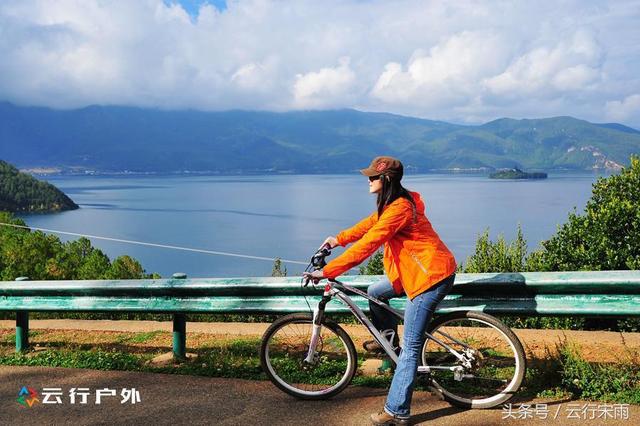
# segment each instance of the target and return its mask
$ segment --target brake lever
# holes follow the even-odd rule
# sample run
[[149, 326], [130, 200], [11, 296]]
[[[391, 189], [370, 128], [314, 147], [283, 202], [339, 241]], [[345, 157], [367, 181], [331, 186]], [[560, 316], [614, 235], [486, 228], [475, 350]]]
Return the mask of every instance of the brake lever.
[[[325, 258], [331, 254], [331, 245], [328, 243], [324, 243], [316, 252], [312, 257], [310, 261], [310, 266], [313, 266], [313, 271], [321, 270], [326, 264]], [[314, 280], [312, 278], [308, 277], [303, 279], [303, 287], [308, 286], [309, 282]]]
[[326, 244], [314, 254], [311, 259], [311, 263], [316, 270], [323, 268], [326, 265], [325, 258], [331, 254], [330, 245]]

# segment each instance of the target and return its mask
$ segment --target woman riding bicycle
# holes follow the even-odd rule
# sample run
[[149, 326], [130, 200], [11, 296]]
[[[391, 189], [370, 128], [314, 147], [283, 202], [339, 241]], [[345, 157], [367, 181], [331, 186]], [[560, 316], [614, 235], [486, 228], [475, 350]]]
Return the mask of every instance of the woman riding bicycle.
[[[392, 297], [408, 296], [405, 310], [403, 344], [383, 412], [371, 415], [372, 424], [408, 424], [411, 400], [425, 331], [438, 303], [449, 293], [454, 282], [456, 266], [455, 258], [436, 233], [425, 215], [425, 205], [418, 193], [410, 192], [401, 185], [404, 165], [393, 157], [381, 156], [374, 159], [368, 168], [360, 170], [362, 174], [369, 177], [369, 192], [377, 194], [377, 210], [354, 226], [326, 239], [325, 243], [331, 246], [354, 244], [342, 254], [330, 262], [321, 270], [307, 275], [314, 280], [337, 277], [365, 260], [384, 244], [384, 267], [387, 278], [368, 287], [368, 294], [386, 302]], [[397, 336], [397, 322], [388, 312], [370, 302], [370, 309], [373, 324], [380, 330], [393, 330]], [[366, 350], [376, 350], [377, 341], [365, 342]], [[392, 344], [398, 346], [397, 337]]]

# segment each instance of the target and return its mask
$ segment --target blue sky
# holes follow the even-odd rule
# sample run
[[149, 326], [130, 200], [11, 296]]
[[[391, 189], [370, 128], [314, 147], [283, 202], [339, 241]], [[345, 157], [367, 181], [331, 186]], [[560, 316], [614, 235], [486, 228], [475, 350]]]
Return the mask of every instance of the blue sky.
[[189, 108], [207, 110], [250, 109], [277, 111], [344, 108], [388, 112], [462, 123], [478, 123], [501, 117], [542, 117], [570, 115], [596, 122], [620, 122], [640, 129], [640, 0], [599, 1], [591, 0], [526, 1], [342, 0], [177, 0], [59, 0], [55, 2], [34, 0], [3, 0], [0, 5], [0, 101], [60, 108], [76, 108], [92, 104], [125, 105], [170, 109]]
[[178, 3], [192, 16], [196, 17], [200, 8], [203, 4], [210, 4], [214, 6], [219, 10], [222, 11], [226, 9], [226, 0], [179, 0], [173, 1], [169, 0], [165, 0], [165, 4]]

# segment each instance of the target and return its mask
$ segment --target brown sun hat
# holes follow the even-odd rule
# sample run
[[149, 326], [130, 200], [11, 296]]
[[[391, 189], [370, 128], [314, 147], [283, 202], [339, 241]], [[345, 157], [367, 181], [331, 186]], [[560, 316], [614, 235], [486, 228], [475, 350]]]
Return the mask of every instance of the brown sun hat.
[[379, 156], [374, 158], [369, 167], [360, 170], [361, 173], [366, 176], [376, 176], [384, 174], [392, 178], [402, 179], [403, 173], [403, 166], [399, 159], [388, 156]]

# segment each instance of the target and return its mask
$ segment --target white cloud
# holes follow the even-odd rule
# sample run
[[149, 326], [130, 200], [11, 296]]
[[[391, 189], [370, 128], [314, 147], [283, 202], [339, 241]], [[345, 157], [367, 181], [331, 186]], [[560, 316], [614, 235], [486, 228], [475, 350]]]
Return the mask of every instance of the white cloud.
[[640, 122], [640, 94], [633, 94], [620, 101], [610, 101], [606, 103], [607, 118], [613, 120], [625, 121], [630, 120], [634, 122]]
[[436, 106], [466, 102], [478, 89], [478, 82], [483, 76], [492, 75], [502, 69], [509, 52], [509, 43], [500, 36], [491, 32], [465, 32], [454, 35], [431, 48], [428, 53], [418, 49], [413, 53], [407, 65], [407, 70], [403, 71], [402, 65], [395, 62], [388, 63], [372, 89], [372, 96], [390, 103], [403, 103], [410, 102], [425, 106]]
[[190, 16], [180, 5], [160, 0], [57, 0], [5, 0], [0, 3], [0, 100], [69, 109], [90, 104], [113, 104], [213, 110], [243, 108], [275, 110], [354, 107], [456, 121], [482, 121], [502, 116], [533, 117], [563, 114], [599, 121], [614, 116], [638, 128], [640, 117], [624, 107], [640, 90], [640, 4], [638, 0], [603, 2], [568, 0], [562, 2], [442, 1], [402, 0], [395, 2], [379, 0], [340, 0], [283, 2], [272, 0], [230, 0], [222, 11], [204, 3], [196, 16]]
[[330, 68], [326, 67], [316, 71], [296, 75], [296, 80], [293, 88], [295, 105], [301, 108], [334, 106], [338, 106], [340, 101], [350, 96], [349, 92], [355, 79], [355, 75], [349, 65], [349, 57], [342, 57], [337, 67]]
[[277, 76], [276, 72], [278, 67], [278, 62], [277, 58], [268, 58], [263, 62], [251, 62], [241, 66], [231, 75], [230, 79], [238, 88], [248, 92], [262, 93], [269, 92], [273, 87], [273, 83]]
[[583, 64], [579, 64], [577, 65], [562, 69], [557, 72], [551, 81], [552, 86], [562, 91], [581, 90], [587, 89], [594, 84], [598, 82], [602, 74], [602, 70], [598, 68], [594, 68]]
[[546, 96], [561, 95], [564, 91], [584, 90], [596, 83], [601, 75], [602, 53], [592, 34], [583, 30], [579, 30], [568, 40], [559, 40], [555, 46], [545, 46], [537, 47], [516, 58], [508, 68], [503, 72], [486, 80], [484, 84], [492, 93], [500, 95], [517, 96], [523, 95], [532, 96]]

